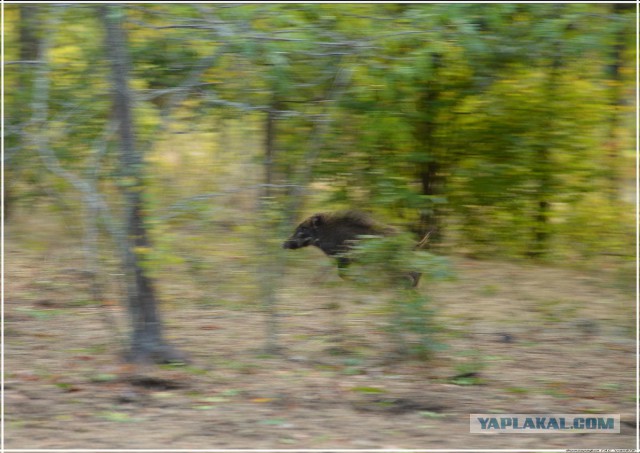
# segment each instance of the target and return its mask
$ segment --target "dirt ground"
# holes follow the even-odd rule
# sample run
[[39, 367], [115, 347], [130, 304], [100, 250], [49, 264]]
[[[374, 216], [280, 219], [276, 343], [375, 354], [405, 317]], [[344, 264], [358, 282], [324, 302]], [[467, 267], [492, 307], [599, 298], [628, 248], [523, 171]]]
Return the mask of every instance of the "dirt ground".
[[[329, 273], [316, 279], [312, 274], [328, 267], [320, 264], [288, 270], [279, 293], [281, 355], [272, 356], [262, 353], [265, 319], [259, 303], [250, 291], [235, 293], [226, 286], [207, 303], [195, 302], [177, 286], [164, 285], [161, 292], [167, 338], [192, 358], [189, 366], [132, 367], [118, 362], [119, 344], [112, 325], [126, 326], [123, 309], [115, 302], [99, 307], [80, 290], [83, 277], [80, 255], [62, 243], [49, 247], [38, 247], [12, 240], [10, 231], [6, 252], [5, 351], [5, 447], [12, 449], [136, 449], [224, 449], [228, 448], [283, 449], [495, 449], [635, 448], [635, 297], [614, 284], [605, 272], [587, 272], [528, 264], [451, 258], [456, 280], [422, 285], [421, 290], [431, 295], [442, 331], [436, 334], [445, 347], [429, 362], [414, 359], [390, 360], [385, 310], [379, 295], [352, 288]], [[621, 434], [574, 434], [556, 433], [493, 435], [468, 433], [470, 413], [621, 413]], [[342, 328], [342, 351], [337, 349], [337, 327]], [[233, 278], [244, 279], [240, 265]], [[331, 305], [338, 298], [343, 301], [339, 310]]]

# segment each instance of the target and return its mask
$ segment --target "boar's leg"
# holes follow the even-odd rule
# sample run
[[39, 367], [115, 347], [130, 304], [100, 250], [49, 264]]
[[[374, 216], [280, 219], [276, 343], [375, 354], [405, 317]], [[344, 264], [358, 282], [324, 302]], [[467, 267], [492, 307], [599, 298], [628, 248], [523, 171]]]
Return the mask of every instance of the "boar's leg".
[[350, 263], [350, 262], [349, 258], [345, 257], [341, 256], [343, 257], [337, 257], [337, 260], [338, 274], [340, 278], [345, 279], [347, 278], [346, 273], [346, 271]]

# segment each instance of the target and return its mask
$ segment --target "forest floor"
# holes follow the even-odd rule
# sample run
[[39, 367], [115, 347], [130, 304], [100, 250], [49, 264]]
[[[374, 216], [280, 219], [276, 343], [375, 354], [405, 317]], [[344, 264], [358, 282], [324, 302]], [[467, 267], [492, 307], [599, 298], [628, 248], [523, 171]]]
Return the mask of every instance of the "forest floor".
[[[423, 284], [420, 290], [430, 294], [442, 330], [436, 335], [444, 347], [429, 362], [415, 359], [391, 360], [384, 295], [370, 294], [337, 279], [332, 269], [310, 265], [287, 270], [278, 293], [281, 355], [263, 354], [265, 316], [252, 292], [227, 289], [196, 303], [181, 282], [163, 283], [160, 294], [168, 339], [192, 358], [188, 366], [127, 366], [117, 359], [121, 346], [113, 326], [126, 327], [125, 310], [113, 301], [99, 307], [81, 289], [83, 276], [81, 255], [64, 241], [45, 248], [26, 243], [10, 229], [6, 248], [5, 353], [5, 447], [13, 449], [226, 449], [230, 448], [291, 449], [493, 449], [635, 448], [635, 308], [633, 292], [614, 284], [607, 274], [523, 263], [484, 261], [451, 257], [456, 280]], [[469, 413], [565, 413], [621, 414], [621, 434], [540, 433], [487, 435], [469, 433]], [[221, 273], [236, 265], [235, 280], [243, 280], [242, 267], [231, 263]]]

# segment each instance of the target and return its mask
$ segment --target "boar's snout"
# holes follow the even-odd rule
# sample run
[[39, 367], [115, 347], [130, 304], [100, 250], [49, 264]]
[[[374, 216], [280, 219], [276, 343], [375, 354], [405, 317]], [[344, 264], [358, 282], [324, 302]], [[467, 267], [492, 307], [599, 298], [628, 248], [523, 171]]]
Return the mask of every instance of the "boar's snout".
[[300, 247], [300, 246], [297, 242], [297, 241], [289, 239], [283, 242], [282, 247], [285, 249], [296, 249]]

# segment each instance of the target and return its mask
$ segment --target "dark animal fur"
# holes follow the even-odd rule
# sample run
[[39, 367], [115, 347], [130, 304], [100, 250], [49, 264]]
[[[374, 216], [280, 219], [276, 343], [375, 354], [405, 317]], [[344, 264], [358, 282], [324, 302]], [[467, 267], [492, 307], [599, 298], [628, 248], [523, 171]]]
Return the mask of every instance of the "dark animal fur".
[[[357, 211], [341, 211], [333, 213], [318, 213], [308, 218], [298, 225], [292, 236], [283, 243], [284, 249], [296, 249], [312, 245], [321, 249], [326, 255], [337, 258], [339, 270], [345, 267], [350, 263], [349, 258], [340, 255], [345, 254], [359, 237], [365, 235], [375, 235], [384, 236], [396, 233], [394, 228], [380, 224], [365, 213]], [[408, 276], [411, 280], [412, 286], [417, 286], [421, 274], [411, 271]]]

